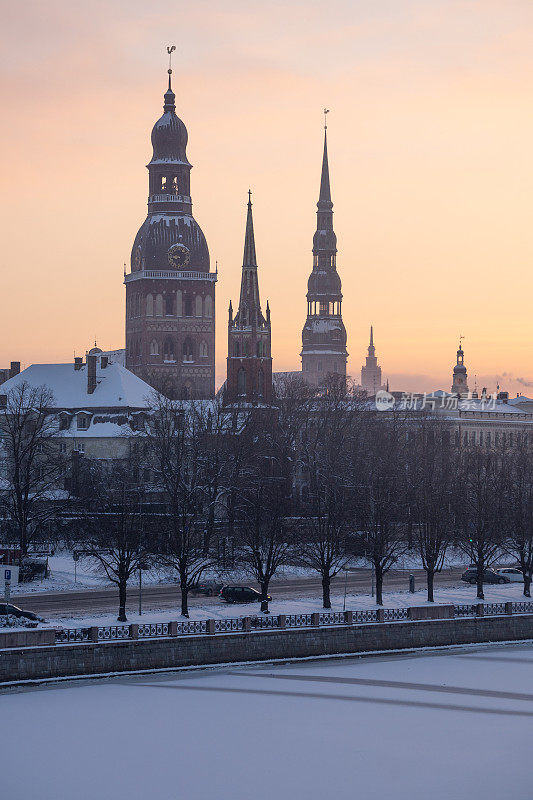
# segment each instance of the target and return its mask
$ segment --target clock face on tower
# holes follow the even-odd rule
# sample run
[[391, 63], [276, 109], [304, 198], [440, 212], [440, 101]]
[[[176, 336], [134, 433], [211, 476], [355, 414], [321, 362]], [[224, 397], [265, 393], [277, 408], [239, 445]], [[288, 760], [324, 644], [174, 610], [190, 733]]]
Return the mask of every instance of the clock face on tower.
[[171, 246], [168, 251], [168, 258], [170, 266], [174, 268], [178, 268], [188, 265], [190, 258], [190, 251], [186, 246], [180, 243], [176, 243]]

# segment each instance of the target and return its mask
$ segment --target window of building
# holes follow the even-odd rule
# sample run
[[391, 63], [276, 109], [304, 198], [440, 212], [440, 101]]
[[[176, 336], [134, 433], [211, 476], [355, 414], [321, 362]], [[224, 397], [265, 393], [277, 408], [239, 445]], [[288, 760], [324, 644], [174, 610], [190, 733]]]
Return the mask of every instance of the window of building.
[[200, 317], [202, 316], [203, 304], [201, 295], [197, 295], [195, 299], [195, 316]]
[[83, 442], [75, 442], [74, 449], [76, 451], [80, 453], [84, 453], [85, 451], [85, 443]]
[[83, 414], [79, 414], [77, 418], [77, 428], [80, 430], [87, 430], [89, 426], [89, 418], [87, 415]]
[[172, 337], [166, 337], [164, 344], [164, 361], [170, 362], [175, 361], [174, 348], [174, 343]]
[[146, 297], [146, 316], [153, 316], [154, 314], [154, 303], [153, 296], [150, 292]]
[[191, 363], [194, 361], [193, 354], [193, 347], [192, 342], [190, 338], [186, 338], [183, 344], [182, 348], [183, 362], [186, 363]]
[[199, 357], [204, 359], [208, 357], [208, 348], [207, 344], [205, 340], [202, 340], [199, 347]]
[[155, 316], [159, 317], [163, 316], [163, 298], [161, 294], [156, 295], [155, 304]]
[[264, 373], [262, 369], [261, 368], [258, 372], [257, 385], [257, 393], [259, 397], [263, 397], [264, 395]]
[[204, 304], [204, 313], [205, 317], [210, 318], [212, 318], [213, 314], [213, 304], [211, 296], [208, 295], [205, 299]]
[[178, 194], [178, 180], [177, 176], [173, 176], [172, 178], [172, 182], [171, 186], [173, 195], [174, 194]]
[[236, 357], [240, 357], [240, 344], [237, 340], [235, 343], [234, 341], [233, 355]]
[[154, 356], [158, 356], [159, 354], [159, 350], [158, 343], [155, 339], [151, 341], [150, 346], [150, 355]]
[[172, 293], [165, 295], [165, 316], [174, 316], [174, 297]]
[[59, 449], [61, 454], [67, 453], [66, 452], [66, 443], [61, 441]]
[[176, 293], [176, 315], [180, 317], [182, 316], [182, 292], [183, 291], [179, 290]]
[[193, 313], [192, 308], [193, 308], [191, 299], [186, 299], [184, 305], [184, 315], [187, 317], [192, 317]]

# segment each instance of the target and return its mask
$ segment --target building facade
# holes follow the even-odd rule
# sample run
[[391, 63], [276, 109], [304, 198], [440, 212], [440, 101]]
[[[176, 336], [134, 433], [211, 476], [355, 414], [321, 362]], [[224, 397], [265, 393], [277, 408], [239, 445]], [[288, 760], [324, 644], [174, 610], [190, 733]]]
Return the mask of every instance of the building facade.
[[252, 212], [251, 191], [249, 193], [240, 296], [238, 310], [234, 318], [231, 302], [229, 308], [227, 374], [225, 401], [229, 403], [244, 402], [270, 403], [272, 398], [271, 324], [268, 301], [266, 307], [266, 317], [262, 313], [259, 293], [258, 274]]
[[313, 240], [313, 269], [308, 281], [307, 304], [307, 316], [302, 333], [302, 374], [307, 383], [319, 387], [331, 373], [346, 378], [347, 351], [346, 347], [347, 339], [346, 332], [342, 318], [342, 301], [341, 280], [337, 271], [337, 241], [333, 226], [333, 205], [331, 198], [327, 144], [327, 129], [325, 125], [323, 158], [319, 197], [317, 205], [317, 227]]
[[186, 155], [188, 136], [185, 125], [176, 113], [175, 96], [171, 86], [171, 68], [168, 89], [164, 96], [164, 113], [154, 126], [151, 136], [153, 156], [148, 166], [149, 178], [148, 214], [133, 243], [130, 272], [124, 276], [126, 288], [126, 367], [155, 388], [174, 398], [195, 397], [210, 397], [214, 396], [215, 356], [215, 285], [217, 274], [210, 271], [210, 256], [205, 236], [192, 214], [190, 183], [191, 166]]

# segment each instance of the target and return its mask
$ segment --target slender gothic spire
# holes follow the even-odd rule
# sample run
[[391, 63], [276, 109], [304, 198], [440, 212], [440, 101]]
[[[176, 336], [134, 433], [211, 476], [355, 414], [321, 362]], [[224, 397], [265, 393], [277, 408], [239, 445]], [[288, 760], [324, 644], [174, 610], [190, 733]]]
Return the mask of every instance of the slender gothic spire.
[[325, 125], [324, 132], [324, 145], [322, 166], [320, 187], [319, 200], [319, 209], [321, 204], [331, 204], [331, 195], [330, 186], [329, 169], [327, 143], [327, 128]]
[[243, 262], [243, 266], [248, 267], [257, 267], [255, 244], [252, 210], [251, 193], [251, 189], [247, 192], [249, 197], [248, 206], [245, 238]]
[[373, 327], [371, 324], [370, 333], [370, 347], [374, 348], [373, 337]]

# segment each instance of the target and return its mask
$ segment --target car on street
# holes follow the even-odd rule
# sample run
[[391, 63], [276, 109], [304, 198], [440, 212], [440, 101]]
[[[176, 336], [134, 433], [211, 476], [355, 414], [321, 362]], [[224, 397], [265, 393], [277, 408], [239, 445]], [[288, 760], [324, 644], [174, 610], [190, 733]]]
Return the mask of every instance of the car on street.
[[514, 567], [503, 567], [495, 570], [497, 574], [505, 575], [509, 578], [510, 582], [516, 582], [523, 583], [523, 579], [524, 580], [522, 571], [518, 568]]
[[[224, 586], [220, 592], [220, 597], [225, 601], [229, 603], [240, 603], [261, 602], [261, 593], [252, 587], [240, 586]], [[271, 595], [267, 595], [267, 598], [270, 602], [272, 599]]]
[[[502, 574], [498, 574], [498, 572], [490, 568], [486, 568], [483, 572], [483, 583], [488, 584], [503, 584], [510, 583], [510, 579], [509, 576]], [[471, 566], [461, 575], [461, 580], [468, 583], [473, 584], [477, 584], [477, 569], [475, 566]]]
[[20, 618], [25, 618], [29, 620], [36, 621], [40, 620], [38, 616], [32, 612], [26, 611], [12, 604], [0, 603], [0, 616], [12, 616]]

